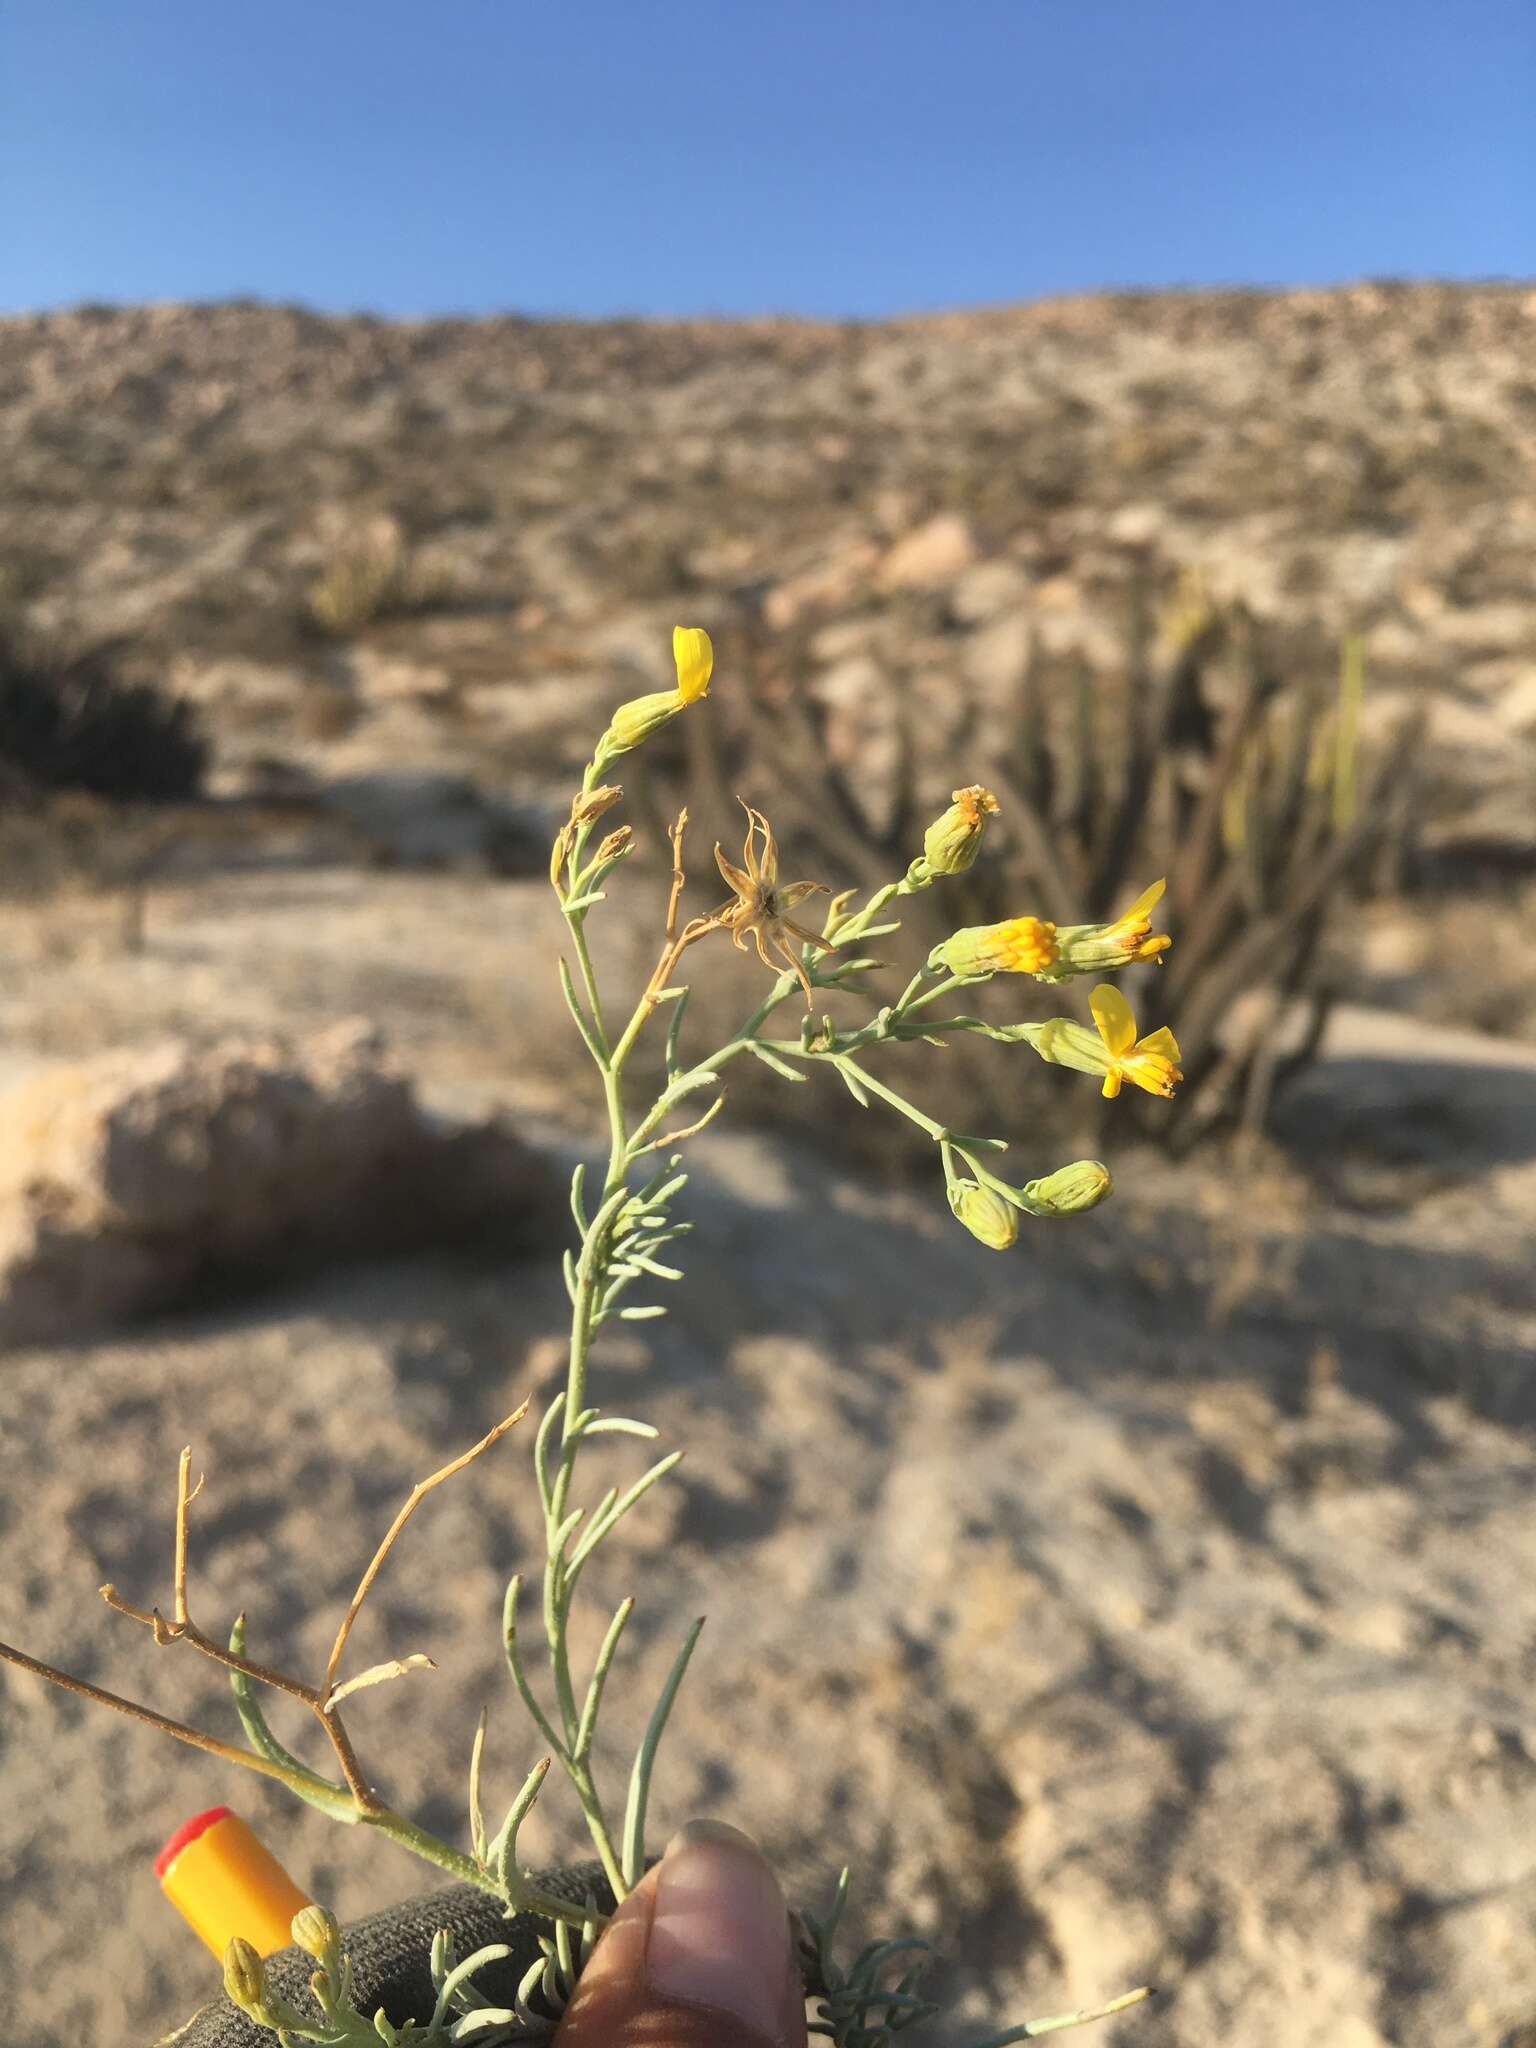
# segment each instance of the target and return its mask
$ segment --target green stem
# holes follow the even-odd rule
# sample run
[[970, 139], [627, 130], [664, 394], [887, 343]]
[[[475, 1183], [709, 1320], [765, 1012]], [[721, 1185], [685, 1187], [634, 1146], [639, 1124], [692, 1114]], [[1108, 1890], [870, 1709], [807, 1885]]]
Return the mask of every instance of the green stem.
[[567, 920], [588, 1004], [593, 1032], [604, 1061], [608, 1059], [608, 1043], [596, 978], [584, 930], [585, 912], [567, 913]]
[[870, 1073], [845, 1054], [825, 1055], [833, 1059], [835, 1063], [853, 1074], [860, 1085], [887, 1102], [939, 1143], [950, 1139], [948, 1129], [929, 1117], [899, 1093], [874, 1078]]

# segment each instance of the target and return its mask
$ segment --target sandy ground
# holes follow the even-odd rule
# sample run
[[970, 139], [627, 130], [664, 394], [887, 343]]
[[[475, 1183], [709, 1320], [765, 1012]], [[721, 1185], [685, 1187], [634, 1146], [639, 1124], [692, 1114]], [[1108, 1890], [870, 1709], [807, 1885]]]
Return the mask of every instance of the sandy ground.
[[[693, 1812], [727, 1815], [764, 1838], [795, 1897], [814, 1904], [845, 1859], [856, 1867], [861, 1929], [928, 1933], [945, 1951], [946, 2039], [1152, 1979], [1165, 1996], [1100, 2038], [1161, 2048], [1526, 2042], [1536, 2021], [1536, 1730], [1534, 1672], [1536, 1056], [1517, 1044], [1393, 1029], [1355, 1012], [1286, 1116], [1288, 1145], [1233, 1173], [1127, 1157], [1116, 1203], [998, 1259], [959, 1234], [931, 1192], [876, 1187], [772, 1135], [707, 1137], [697, 1148], [689, 1280], [673, 1316], [610, 1345], [595, 1396], [656, 1423], [688, 1460], [592, 1570], [586, 1642], [625, 1591], [642, 1602], [614, 1688], [603, 1775], [617, 1797], [633, 1742], [687, 1619], [710, 1615], [658, 1780], [656, 1837]], [[195, 1523], [194, 1611], [211, 1631], [246, 1606], [256, 1652], [314, 1670], [365, 1555], [409, 1485], [521, 1398], [557, 1385], [563, 1292], [546, 1268], [410, 1262], [334, 1273], [103, 1342], [14, 1354], [0, 1365], [0, 1613], [6, 1637], [85, 1676], [234, 1733], [220, 1681], [180, 1650], [159, 1651], [94, 1597], [106, 1577], [141, 1601], [166, 1598], [174, 1453], [190, 1440], [209, 1483]], [[438, 1102], [511, 1101], [554, 1146], [573, 1142], [545, 1047], [558, 1027], [533, 970], [542, 900], [534, 884], [340, 875], [235, 878], [152, 909], [148, 949], [126, 956], [83, 921], [46, 955], [9, 926], [8, 1067], [161, 1030], [380, 1014]], [[174, 1824], [213, 1799], [235, 1803], [312, 1889], [347, 1916], [420, 1887], [419, 1867], [218, 1766], [8, 1672], [0, 1686], [0, 1968], [12, 2041], [139, 2048], [209, 1992], [213, 1969], [159, 1898], [149, 1859]], [[354, 1733], [397, 1804], [461, 1839], [473, 1722], [492, 1703], [489, 1796], [509, 1793], [537, 1752], [500, 1665], [496, 1618], [504, 1578], [536, 1556], [528, 1436], [517, 1436], [421, 1511], [357, 1635], [357, 1661], [425, 1647], [441, 1667], [358, 1703]], [[536, 1855], [576, 1850], [573, 1802], [552, 1793], [532, 1826]], [[635, 1445], [593, 1455], [592, 1491], [637, 1467]]]

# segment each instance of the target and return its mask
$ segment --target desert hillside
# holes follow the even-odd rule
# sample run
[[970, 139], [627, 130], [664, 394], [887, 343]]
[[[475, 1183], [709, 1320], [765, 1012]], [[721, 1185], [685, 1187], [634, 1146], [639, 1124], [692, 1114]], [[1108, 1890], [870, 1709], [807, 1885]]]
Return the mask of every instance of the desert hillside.
[[[1331, 692], [1348, 635], [1363, 648], [1362, 762], [1413, 734], [1389, 841], [1336, 881], [1314, 1058], [1282, 1077], [1258, 1127], [1167, 1157], [1129, 1117], [1092, 1128], [1120, 1183], [1114, 1202], [995, 1256], [957, 1231], [931, 1173], [870, 1174], [858, 1110], [829, 1083], [793, 1127], [752, 1093], [693, 1147], [691, 1284], [670, 1320], [626, 1326], [601, 1363], [608, 1393], [693, 1450], [593, 1570], [595, 1593], [643, 1597], [612, 1696], [616, 1776], [688, 1618], [711, 1615], [657, 1784], [658, 1833], [699, 1810], [754, 1828], [808, 1904], [852, 1861], [860, 1930], [933, 1937], [961, 2039], [1152, 1979], [1164, 1997], [1098, 2036], [1120, 2048], [1527, 2048], [1536, 2037], [1536, 1595], [1536, 578], [1536, 288], [1361, 285], [1334, 291], [1100, 297], [880, 324], [382, 321], [255, 305], [108, 307], [0, 321], [0, 625], [41, 650], [99, 649], [114, 675], [186, 701], [208, 746], [203, 786], [172, 803], [122, 802], [0, 760], [0, 1236], [0, 1636], [75, 1673], [236, 1734], [222, 1684], [99, 1606], [98, 1584], [164, 1601], [176, 1450], [190, 1440], [209, 1483], [196, 1527], [194, 1598], [212, 1632], [243, 1606], [271, 1659], [313, 1666], [380, 1528], [414, 1481], [560, 1373], [562, 1184], [596, 1109], [555, 985], [548, 838], [613, 703], [669, 681], [673, 622], [707, 624], [721, 651], [707, 716], [755, 712], [731, 771], [821, 804], [779, 672], [800, 677], [848, 804], [818, 852], [875, 843], [908, 778], [920, 804], [1008, 763], [1002, 709], [1029, 670], [1043, 722], [1079, 701], [1113, 727], [1138, 688], [1137, 636], [1220, 615], [1277, 679]], [[210, 1965], [159, 1898], [149, 1859], [186, 1813], [228, 1798], [343, 1916], [404, 1896], [417, 1867], [8, 1669], [0, 1673], [0, 1967], [11, 2037], [40, 2048], [141, 2048], [213, 1990]], [[360, 1634], [371, 1657], [429, 1649], [440, 1668], [359, 1704], [357, 1722], [398, 1803], [458, 1840], [475, 1715], [490, 1700], [498, 1788], [530, 1763], [496, 1641], [501, 1585], [537, 1551], [525, 1443], [516, 1436], [416, 1520]], [[643, 975], [666, 882], [659, 804], [701, 766], [679, 746], [635, 799], [638, 910], [602, 940], [601, 971]], [[540, 1856], [578, 1848], [570, 1805], [548, 1798], [529, 1838]], [[988, 1104], [1028, 1150], [1034, 1074]], [[762, 978], [722, 944], [707, 970], [732, 1002]], [[1236, 835], [1254, 913], [1272, 913], [1262, 849]]]

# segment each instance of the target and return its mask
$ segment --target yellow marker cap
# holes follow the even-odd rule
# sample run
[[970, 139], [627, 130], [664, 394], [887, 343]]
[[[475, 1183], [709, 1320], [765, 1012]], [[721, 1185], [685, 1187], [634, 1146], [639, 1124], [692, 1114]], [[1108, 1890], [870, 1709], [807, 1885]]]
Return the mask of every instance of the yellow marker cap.
[[222, 1805], [193, 1817], [172, 1835], [154, 1861], [164, 1893], [212, 1952], [221, 1958], [230, 1939], [243, 1937], [264, 1956], [291, 1944], [291, 1918], [310, 1903], [245, 1822]]

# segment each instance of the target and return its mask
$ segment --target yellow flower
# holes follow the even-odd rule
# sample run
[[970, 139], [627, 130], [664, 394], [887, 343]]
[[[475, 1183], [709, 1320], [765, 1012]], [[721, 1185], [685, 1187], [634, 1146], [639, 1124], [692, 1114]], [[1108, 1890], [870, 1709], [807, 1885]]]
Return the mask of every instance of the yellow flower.
[[690, 704], [707, 695], [713, 667], [713, 646], [709, 635], [703, 628], [676, 626], [673, 635], [673, 650], [678, 681], [677, 690], [683, 704]]
[[1050, 967], [1057, 955], [1056, 926], [1026, 915], [989, 926], [961, 928], [934, 951], [933, 959], [960, 976], [978, 976], [999, 972], [1038, 974]]
[[1042, 978], [1055, 981], [1086, 972], [1112, 973], [1137, 961], [1157, 959], [1172, 943], [1170, 934], [1152, 931], [1152, 912], [1166, 891], [1166, 880], [1155, 881], [1114, 922], [1061, 927], [1057, 935], [1057, 957]]
[[625, 702], [616, 710], [596, 749], [595, 764], [600, 770], [616, 757], [633, 749], [689, 705], [706, 696], [713, 666], [713, 650], [709, 635], [701, 628], [675, 627], [673, 639], [674, 658], [678, 679], [675, 689], [649, 693]]
[[1139, 1040], [1132, 1007], [1118, 988], [1106, 983], [1093, 989], [1089, 1004], [1108, 1060], [1101, 1093], [1108, 1099], [1117, 1096], [1125, 1079], [1154, 1095], [1170, 1097], [1182, 1076], [1179, 1047], [1172, 1031], [1164, 1026]]
[[1018, 1211], [1013, 1205], [990, 1188], [971, 1180], [957, 1180], [948, 1187], [948, 1196], [953, 1213], [968, 1231], [983, 1244], [995, 1250], [1006, 1250], [1015, 1243], [1018, 1233]]
[[934, 874], [953, 875], [967, 871], [976, 860], [988, 815], [996, 814], [999, 808], [995, 795], [983, 786], [975, 785], [953, 791], [951, 806], [929, 826], [924, 836], [922, 861], [915, 863], [908, 880], [926, 883]]

